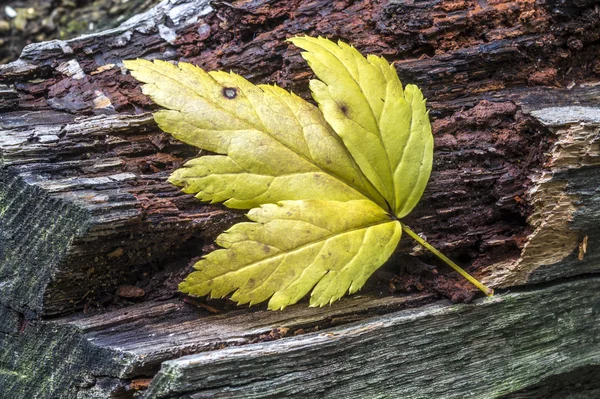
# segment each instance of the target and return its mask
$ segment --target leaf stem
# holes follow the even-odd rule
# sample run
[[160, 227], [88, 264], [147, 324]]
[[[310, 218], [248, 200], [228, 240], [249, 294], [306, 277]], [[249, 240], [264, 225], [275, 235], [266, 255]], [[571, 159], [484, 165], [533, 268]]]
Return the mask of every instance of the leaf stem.
[[470, 275], [464, 270], [451, 260], [444, 255], [439, 251], [432, 246], [422, 238], [414, 232], [406, 225], [402, 222], [402, 227], [404, 231], [422, 246], [426, 248], [443, 261], [450, 266], [470, 282], [482, 291], [488, 296], [493, 296], [494, 290], [486, 286]]

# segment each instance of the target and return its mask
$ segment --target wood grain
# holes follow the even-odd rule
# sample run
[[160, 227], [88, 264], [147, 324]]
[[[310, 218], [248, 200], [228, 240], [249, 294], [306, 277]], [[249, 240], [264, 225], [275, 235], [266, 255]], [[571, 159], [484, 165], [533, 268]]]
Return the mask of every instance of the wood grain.
[[518, 390], [552, 376], [572, 371], [586, 365], [600, 365], [600, 302], [598, 294], [600, 278], [595, 277], [550, 286], [543, 288], [503, 294], [468, 305], [436, 304], [383, 316], [341, 327], [272, 342], [262, 343], [188, 356], [165, 362], [146, 393], [147, 398], [269, 398], [274, 397], [311, 398], [494, 398]]
[[409, 307], [415, 307], [433, 301], [432, 295], [417, 294], [407, 297], [389, 297], [355, 296], [341, 301], [330, 307], [313, 309], [299, 303], [282, 313], [257, 309], [251, 312], [240, 310], [225, 314], [214, 315], [179, 301], [148, 302], [119, 310], [86, 317], [78, 315], [50, 320], [26, 320], [7, 308], [0, 307], [0, 383], [3, 395], [13, 398], [28, 398], [115, 397], [132, 395], [138, 379], [152, 377], [159, 369], [162, 362], [189, 354], [207, 351], [218, 351], [224, 348], [274, 340], [321, 330]]
[[[24, 49], [19, 60], [0, 67], [0, 392], [13, 398], [252, 397], [350, 397], [547, 398], [566, 393], [581, 397], [597, 392], [600, 351], [598, 344], [599, 197], [600, 21], [595, 3], [589, 0], [529, 1], [280, 0], [234, 1], [181, 0], [164, 2], [116, 28], [73, 39], [33, 43]], [[441, 302], [406, 311], [442, 296], [461, 303], [474, 299], [471, 288], [405, 238], [381, 275], [371, 280], [363, 293], [321, 310], [299, 306], [276, 313], [199, 301], [197, 308], [176, 299], [176, 288], [193, 259], [211, 250], [213, 237], [242, 216], [215, 205], [202, 204], [165, 183], [169, 173], [198, 152], [160, 132], [150, 116], [156, 108], [121, 64], [124, 59], [140, 58], [191, 62], [207, 69], [233, 70], [256, 83], [276, 83], [310, 100], [307, 81], [313, 76], [295, 48], [284, 41], [288, 36], [306, 34], [346, 40], [363, 52], [382, 55], [395, 65], [403, 83], [419, 83], [428, 99], [436, 149], [433, 174], [421, 203], [405, 222], [479, 278], [504, 291], [494, 298], [461, 305]], [[121, 297], [125, 286], [138, 293], [136, 297]]]
[[[275, 82], [308, 98], [306, 79], [311, 75], [297, 50], [283, 40], [298, 33], [347, 39], [362, 51], [384, 55], [395, 64], [404, 83], [419, 83], [430, 100], [436, 148], [434, 171], [422, 201], [405, 222], [478, 277], [493, 285], [507, 285], [510, 280], [504, 277], [519, 258], [534, 227], [531, 216], [537, 206], [528, 194], [537, 183], [533, 180], [545, 169], [556, 133], [529, 113], [550, 105], [599, 104], [593, 55], [599, 52], [593, 33], [600, 23], [587, 15], [590, 5], [559, 6], [532, 2], [486, 4], [438, 1], [377, 3], [366, 0], [351, 2], [266, 1], [225, 3], [187, 0], [176, 4], [164, 3], [114, 29], [69, 40], [34, 43], [25, 48], [19, 60], [0, 67], [0, 107], [2, 176], [0, 201], [5, 219], [0, 226], [0, 276], [7, 282], [0, 286], [1, 302], [30, 316], [65, 314], [88, 305], [108, 302], [119, 285], [134, 285], [144, 278], [145, 270], [164, 268], [164, 261], [178, 260], [180, 265], [173, 275], [184, 275], [185, 263], [202, 254], [200, 247], [241, 216], [195, 202], [164, 182], [169, 173], [198, 152], [163, 135], [146, 112], [156, 109], [121, 64], [123, 59], [140, 57], [190, 61], [208, 69], [231, 69], [258, 83]], [[426, 289], [460, 301], [474, 294], [432, 257], [423, 253], [419, 260], [409, 255], [415, 244], [405, 239], [390, 266], [401, 278], [395, 290]], [[200, 249], [178, 258], [177, 251], [194, 245]], [[514, 283], [526, 283], [525, 274], [514, 273]], [[437, 276], [428, 270], [439, 268]]]

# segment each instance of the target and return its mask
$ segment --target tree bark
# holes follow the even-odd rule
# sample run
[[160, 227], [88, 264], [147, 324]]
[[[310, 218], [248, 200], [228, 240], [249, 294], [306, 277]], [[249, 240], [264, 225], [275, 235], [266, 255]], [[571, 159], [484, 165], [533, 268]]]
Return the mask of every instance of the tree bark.
[[[78, 38], [27, 45], [18, 61], [0, 66], [0, 344], [0, 387], [15, 397], [128, 397], [142, 389], [147, 397], [229, 397], [308, 396], [517, 397], [524, 392], [550, 393], [553, 374], [572, 381], [578, 370], [597, 377], [600, 348], [596, 339], [599, 247], [600, 125], [600, 21], [594, 1], [535, 2], [403, 1], [232, 1], [181, 0], [164, 2], [116, 28]], [[404, 222], [501, 294], [496, 298], [456, 307], [443, 301], [414, 311], [404, 309], [444, 298], [469, 303], [477, 292], [406, 238], [388, 264], [365, 287], [362, 298], [353, 297], [323, 310], [306, 309], [304, 302], [282, 313], [235, 309], [225, 301], [181, 300], [175, 291], [193, 259], [213, 249], [212, 239], [244, 214], [201, 203], [166, 183], [167, 175], [198, 152], [161, 132], [150, 116], [155, 107], [123, 66], [123, 59], [141, 58], [191, 62], [206, 69], [232, 70], [257, 83], [276, 83], [310, 100], [307, 83], [311, 73], [297, 50], [284, 39], [303, 34], [346, 40], [363, 52], [382, 55], [395, 65], [403, 84], [417, 83], [427, 96], [435, 139], [434, 170], [422, 201]], [[444, 364], [466, 370], [473, 377], [465, 382], [443, 370]], [[566, 360], [555, 367], [545, 359], [553, 356]], [[318, 378], [302, 383], [312, 370], [314, 363]], [[398, 356], [406, 351], [414, 354], [403, 363]], [[414, 337], [415, 347], [405, 345], [404, 337]], [[490, 359], [495, 367], [486, 367], [478, 359]], [[380, 353], [374, 343], [393, 348]], [[461, 342], [469, 354], [460, 357]]]
[[102, 0], [8, 0], [3, 2], [0, 11], [0, 64], [4, 64], [18, 58], [23, 47], [28, 44], [59, 38], [65, 40], [85, 34], [99, 32], [116, 27], [134, 15], [139, 14], [140, 10], [147, 9], [159, 2], [158, 0], [132, 0], [124, 1]]

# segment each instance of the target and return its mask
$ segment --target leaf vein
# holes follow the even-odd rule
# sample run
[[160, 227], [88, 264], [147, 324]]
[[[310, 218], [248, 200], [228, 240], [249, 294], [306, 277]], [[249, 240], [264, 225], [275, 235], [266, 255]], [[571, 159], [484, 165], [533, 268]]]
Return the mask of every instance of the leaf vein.
[[[389, 219], [359, 227], [347, 230], [323, 237], [314, 241], [309, 242], [293, 249], [292, 251], [288, 251], [283, 253], [275, 254], [250, 263], [234, 271], [230, 271], [216, 276], [211, 279], [214, 280], [227, 274], [231, 273], [235, 273], [260, 265], [260, 264], [286, 255], [293, 251], [294, 252], [300, 251], [304, 249], [321, 243], [326, 241], [331, 238], [353, 232], [355, 231], [366, 230], [372, 227], [388, 223], [393, 223], [396, 221]], [[229, 249], [223, 249], [226, 250], [231, 250]]]

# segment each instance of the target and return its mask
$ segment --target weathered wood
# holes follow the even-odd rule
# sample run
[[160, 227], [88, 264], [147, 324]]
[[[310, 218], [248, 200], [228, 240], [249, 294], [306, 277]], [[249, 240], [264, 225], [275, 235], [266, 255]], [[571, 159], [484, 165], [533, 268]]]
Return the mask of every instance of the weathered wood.
[[336, 398], [496, 398], [539, 382], [548, 377], [573, 371], [587, 365], [600, 366], [600, 304], [599, 300], [600, 278], [594, 277], [550, 286], [543, 288], [503, 294], [468, 305], [437, 304], [378, 317], [362, 322], [296, 337], [188, 356], [165, 362], [146, 393], [147, 398]]
[[529, 202], [533, 204], [534, 210], [527, 222], [535, 229], [528, 237], [520, 257], [516, 261], [490, 266], [496, 286], [510, 286], [547, 281], [566, 276], [600, 271], [600, 254], [594, 250], [600, 243], [600, 203], [597, 190], [600, 185], [600, 176], [598, 169], [600, 162], [600, 107], [591, 107], [573, 106], [571, 107], [553, 107], [532, 111], [532, 115], [556, 134], [556, 140], [552, 147], [544, 170], [532, 179], [534, 183], [528, 191]]
[[[138, 84], [122, 70], [122, 59], [140, 57], [191, 61], [209, 69], [232, 69], [255, 81], [274, 81], [307, 97], [305, 62], [283, 40], [290, 35], [307, 33], [346, 38], [365, 52], [383, 54], [395, 63], [403, 81], [420, 83], [430, 100], [437, 148], [433, 175], [421, 204], [405, 222], [425, 234], [432, 243], [485, 279], [485, 268], [495, 269], [486, 279], [492, 285], [507, 285], [496, 269], [517, 262], [533, 226], [526, 220], [536, 209], [526, 193], [537, 183], [531, 179], [543, 171], [554, 133], [524, 112], [554, 103], [565, 106], [582, 97], [588, 105], [598, 105], [595, 85], [549, 90], [549, 85], [570, 87], [572, 80], [593, 82], [598, 79], [589, 54], [598, 54], [594, 32], [600, 22], [586, 16], [588, 4], [555, 6], [539, 3], [451, 3], [442, 1], [373, 3], [368, 0], [353, 2], [242, 1], [227, 3], [186, 0], [178, 3], [166, 2], [115, 29], [74, 39], [33, 44], [25, 48], [19, 61], [0, 67], [0, 80], [10, 85], [0, 92], [6, 110], [2, 117], [5, 138], [0, 148], [3, 159], [3, 187], [32, 196], [32, 185], [44, 203], [60, 196], [60, 206], [73, 210], [71, 226], [55, 227], [53, 248], [45, 244], [41, 251], [52, 254], [39, 278], [21, 280], [37, 266], [26, 249], [44, 240], [47, 232], [32, 223], [3, 228], [2, 237], [28, 237], [31, 243], [4, 250], [0, 276], [6, 276], [0, 300], [18, 310], [43, 314], [68, 312], [111, 293], [131, 270], [137, 271], [177, 250], [178, 246], [210, 224], [220, 229], [213, 217], [229, 218], [233, 215], [185, 200], [163, 182], [167, 174], [195, 152], [160, 133], [151, 120], [139, 111], [152, 109], [150, 101], [139, 92]], [[464, 297], [461, 287], [439, 284], [431, 273], [396, 284], [398, 291], [422, 287], [456, 298]], [[394, 263], [416, 264], [409, 255], [413, 245], [405, 239]], [[31, 219], [47, 226], [57, 223], [41, 205], [42, 213]], [[21, 208], [6, 199], [2, 206], [15, 221]], [[104, 206], [114, 208], [102, 222], [95, 214]], [[70, 275], [82, 277], [77, 289], [67, 282]], [[204, 224], [192, 221], [191, 215], [206, 215]], [[106, 233], [109, 237], [101, 248], [98, 238]], [[523, 274], [514, 283], [527, 283]], [[567, 62], [569, 71], [559, 67]]]
[[[31, 317], [37, 314], [49, 315], [68, 312], [112, 295], [117, 285], [136, 282], [143, 273], [159, 261], [172, 256], [189, 242], [198, 243], [203, 237], [210, 241], [239, 215], [204, 205], [181, 193], [165, 181], [169, 172], [197, 153], [195, 149], [177, 142], [158, 130], [149, 114], [118, 114], [99, 90], [91, 98], [99, 116], [78, 116], [60, 109], [81, 113], [80, 104], [88, 95], [49, 98], [48, 103], [53, 109], [19, 110], [28, 107], [14, 102], [15, 95], [24, 102], [23, 93], [12, 88], [0, 92], [7, 108], [18, 108], [0, 115], [0, 302]], [[74, 43], [114, 40], [120, 35], [156, 27], [173, 8], [162, 5], [114, 30], [69, 42]], [[0, 68], [4, 72], [27, 65], [27, 74], [44, 64], [42, 53], [49, 57], [57, 47], [67, 49], [65, 42], [30, 45], [18, 62]], [[86, 79], [80, 67], [72, 60], [56, 65], [56, 72], [75, 81]], [[176, 14], [173, 19], [198, 16], [206, 12], [206, 2], [187, 2], [179, 5], [182, 15]], [[200, 255], [200, 245], [197, 252], [186, 259]], [[36, 66], [24, 60], [32, 59]]]
[[40, 111], [29, 113], [15, 111], [0, 115], [0, 149], [2, 156], [0, 163], [0, 267], [2, 303], [18, 311], [52, 314], [70, 311], [104, 295], [112, 294], [117, 284], [134, 283], [149, 264], [174, 255], [191, 238], [212, 238], [236, 216], [214, 207], [208, 207], [181, 193], [166, 182], [168, 171], [196, 152], [157, 131], [150, 115], [113, 115], [79, 118], [54, 111]]
[[[0, 64], [10, 62], [18, 57], [23, 47], [27, 44], [49, 40], [58, 37], [65, 39], [85, 34], [101, 31], [118, 26], [124, 21], [157, 3], [159, 0], [132, 0], [117, 2], [110, 0], [80, 0], [75, 3], [69, 0], [48, 1], [44, 0], [26, 0], [14, 1], [8, 0], [3, 2], [0, 17]], [[10, 7], [9, 12], [5, 7]]]
[[[114, 29], [74, 39], [37, 43], [26, 47], [18, 61], [0, 67], [0, 368], [0, 391], [14, 397], [130, 397], [150, 384], [147, 397], [351, 396], [356, 397], [496, 397], [510, 393], [557, 392], [547, 380], [584, 370], [598, 376], [598, 278], [591, 275], [598, 272], [598, 184], [600, 77], [600, 21], [592, 1], [536, 2], [375, 1], [273, 0], [218, 2], [183, 0], [166, 2]], [[427, 239], [494, 287], [511, 287], [577, 276], [577, 280], [543, 287], [527, 286], [473, 306], [444, 304], [390, 314], [407, 303], [396, 296], [375, 297], [382, 285], [365, 287], [366, 298], [352, 297], [328, 309], [307, 309], [303, 303], [281, 314], [245, 309], [210, 317], [175, 300], [156, 302], [152, 300], [172, 297], [193, 256], [202, 254], [202, 244], [239, 215], [197, 202], [164, 183], [168, 173], [197, 152], [159, 132], [148, 113], [155, 108], [122, 66], [122, 60], [138, 57], [188, 61], [208, 69], [231, 69], [258, 83], [273, 82], [309, 98], [306, 81], [311, 76], [303, 59], [283, 39], [296, 34], [321, 35], [353, 42], [363, 53], [381, 54], [393, 61], [404, 83], [419, 83], [429, 100], [436, 145], [434, 172], [422, 202], [406, 222], [426, 235]], [[435, 262], [405, 239], [387, 269], [398, 275], [386, 281], [385, 290], [437, 292], [459, 301], [473, 298], [463, 282], [426, 263]], [[70, 312], [88, 304], [111, 302], [118, 285], [135, 284], [145, 287], [145, 303], [117, 311], [50, 319], [46, 316]], [[202, 354], [162, 363], [198, 351]], [[595, 390], [586, 379], [583, 389]]]
[[272, 312], [264, 310], [249, 312], [242, 310], [222, 315], [212, 315], [208, 312], [176, 301], [155, 303], [150, 302], [90, 317], [74, 316], [47, 321], [26, 321], [15, 312], [0, 306], [0, 386], [2, 394], [10, 398], [80, 397], [109, 397], [132, 394], [137, 380], [150, 377], [156, 373], [163, 361], [190, 354], [282, 338], [320, 330], [408, 307], [414, 307], [432, 301], [432, 295], [416, 294], [408, 297], [351, 297], [325, 308], [315, 309], [298, 304], [285, 312]]

